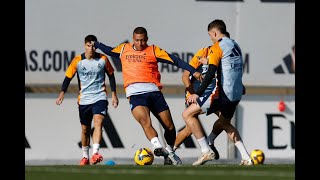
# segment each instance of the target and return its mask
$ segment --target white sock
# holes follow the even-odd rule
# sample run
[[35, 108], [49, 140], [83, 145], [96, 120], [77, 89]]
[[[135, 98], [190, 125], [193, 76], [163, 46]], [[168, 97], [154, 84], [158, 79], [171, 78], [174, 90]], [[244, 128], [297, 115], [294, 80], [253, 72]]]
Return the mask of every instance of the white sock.
[[247, 160], [251, 158], [250, 157], [242, 141], [237, 141], [235, 144], [235, 145], [239, 151], [243, 160]]
[[210, 135], [207, 137], [207, 140], [209, 145], [214, 144], [214, 141], [217, 136], [218, 135], [216, 135], [211, 131]]
[[177, 151], [175, 150], [179, 147], [174, 146], [173, 149], [173, 151]]
[[155, 137], [150, 140], [150, 141], [154, 147], [155, 148], [162, 148], [163, 147], [160, 142], [158, 138], [159, 137]]
[[84, 157], [88, 159], [89, 159], [89, 146], [82, 146], [82, 150], [83, 156]]
[[101, 144], [93, 144], [93, 154], [98, 153], [100, 145]]
[[205, 137], [201, 137], [203, 138], [197, 139], [197, 140], [200, 146], [202, 154], [203, 153], [208, 153], [210, 150], [210, 148]]
[[166, 148], [165, 148], [169, 153], [173, 152], [173, 148], [169, 145], [168, 144]]

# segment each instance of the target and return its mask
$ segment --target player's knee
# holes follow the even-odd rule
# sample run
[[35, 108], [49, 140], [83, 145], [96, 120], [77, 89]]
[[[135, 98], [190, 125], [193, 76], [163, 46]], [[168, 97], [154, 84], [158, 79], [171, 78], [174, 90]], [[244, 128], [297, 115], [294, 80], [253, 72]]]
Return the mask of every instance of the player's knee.
[[83, 128], [82, 130], [82, 134], [86, 135], [90, 135], [90, 129], [87, 128]]
[[139, 121], [140, 125], [144, 128], [152, 126], [151, 125], [151, 120], [142, 118], [143, 119], [139, 119]]
[[190, 114], [189, 116], [189, 112], [188, 114], [187, 111], [183, 111], [182, 116], [182, 117], [184, 120], [185, 121], [189, 118]]
[[186, 126], [184, 129], [184, 131], [187, 135], [191, 135], [192, 133], [191, 128], [188, 127], [190, 126]]

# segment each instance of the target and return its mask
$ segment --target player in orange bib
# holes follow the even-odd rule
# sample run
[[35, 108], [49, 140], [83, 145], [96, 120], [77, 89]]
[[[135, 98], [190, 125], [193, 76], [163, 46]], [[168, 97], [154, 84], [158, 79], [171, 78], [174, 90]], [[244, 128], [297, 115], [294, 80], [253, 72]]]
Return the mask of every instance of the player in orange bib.
[[[144, 27], [136, 27], [133, 32], [133, 43], [124, 43], [114, 48], [97, 41], [93, 42], [95, 47], [98, 48], [107, 55], [120, 58], [122, 66], [122, 70], [125, 92], [130, 104], [131, 112], [134, 117], [140, 124], [148, 140], [150, 141], [154, 148], [154, 154], [157, 156], [164, 156], [166, 165], [166, 159], [170, 159], [173, 165], [178, 165], [182, 164], [181, 159], [174, 153], [173, 148], [176, 137], [176, 131], [168, 105], [161, 91], [162, 85], [160, 82], [161, 76], [158, 67], [158, 62], [171, 64], [183, 69], [187, 70], [197, 79], [201, 79], [201, 74], [194, 68], [187, 63], [176, 56], [170, 54], [156, 45], [147, 45], [148, 38], [147, 31]], [[165, 149], [158, 138], [157, 131], [153, 128], [150, 116], [150, 110], [159, 121], [164, 129], [164, 135], [167, 145]]]

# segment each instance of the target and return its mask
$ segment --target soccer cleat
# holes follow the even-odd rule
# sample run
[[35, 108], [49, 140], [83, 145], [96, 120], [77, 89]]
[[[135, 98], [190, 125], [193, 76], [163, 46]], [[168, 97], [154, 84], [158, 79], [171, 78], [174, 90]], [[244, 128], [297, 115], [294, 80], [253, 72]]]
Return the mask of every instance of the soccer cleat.
[[204, 153], [199, 157], [197, 161], [196, 161], [191, 165], [195, 166], [202, 165], [208, 161], [210, 161], [214, 159], [215, 157], [215, 156], [214, 152], [207, 152], [209, 153]]
[[219, 157], [219, 153], [214, 145], [215, 144], [210, 144], [212, 145], [209, 145], [211, 149], [212, 149], [215, 154], [215, 160], [218, 160], [220, 156]]
[[173, 152], [170, 152], [168, 156], [172, 163], [172, 165], [181, 165], [182, 163], [181, 159]]
[[154, 150], [154, 154], [159, 157], [160, 156], [164, 156], [164, 157], [168, 156], [169, 153], [168, 152], [165, 148], [157, 148], [155, 149]]
[[168, 156], [164, 156], [164, 165], [172, 165], [172, 161], [171, 160]]
[[172, 165], [172, 163], [171, 159], [167, 156], [165, 156], [164, 159], [164, 163], [162, 164], [167, 165]]
[[157, 156], [163, 156], [164, 158], [164, 165], [178, 165], [182, 164], [182, 162], [180, 158], [173, 152], [169, 153], [165, 148], [158, 148], [154, 149], [154, 154]]
[[239, 165], [251, 166], [254, 165], [253, 161], [250, 159], [246, 160], [241, 160], [241, 163]]
[[93, 153], [91, 160], [91, 164], [96, 164], [102, 161], [103, 159], [102, 155], [101, 155], [97, 153], [95, 153], [94, 155]]
[[86, 165], [90, 165], [89, 160], [88, 158], [83, 157], [81, 160], [79, 165], [81, 166]]

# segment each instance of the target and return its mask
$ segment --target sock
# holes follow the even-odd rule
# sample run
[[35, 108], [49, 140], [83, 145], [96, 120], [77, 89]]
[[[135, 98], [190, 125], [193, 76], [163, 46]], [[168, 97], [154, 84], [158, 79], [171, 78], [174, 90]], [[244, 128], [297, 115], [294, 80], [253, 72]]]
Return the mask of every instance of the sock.
[[197, 140], [200, 146], [202, 154], [203, 153], [208, 153], [210, 150], [210, 148], [205, 137], [201, 137], [203, 138], [197, 139]]
[[160, 142], [158, 138], [159, 137], [155, 137], [150, 140], [150, 141], [154, 147], [155, 148], [162, 148], [163, 147]]
[[174, 152], [173, 151], [173, 150], [172, 146], [168, 145], [165, 149], [170, 153]]
[[250, 157], [242, 141], [237, 141], [235, 144], [235, 145], [239, 151], [243, 160], [247, 160], [251, 158]]
[[179, 147], [174, 146], [173, 149], [173, 151], [177, 151], [175, 150]]
[[210, 135], [207, 137], [207, 140], [209, 145], [214, 144], [214, 141], [217, 136], [218, 135], [216, 135], [211, 131]]
[[89, 146], [82, 146], [82, 150], [83, 156], [84, 157], [88, 159], [89, 159]]
[[100, 145], [101, 144], [93, 144], [93, 154], [98, 153]]

